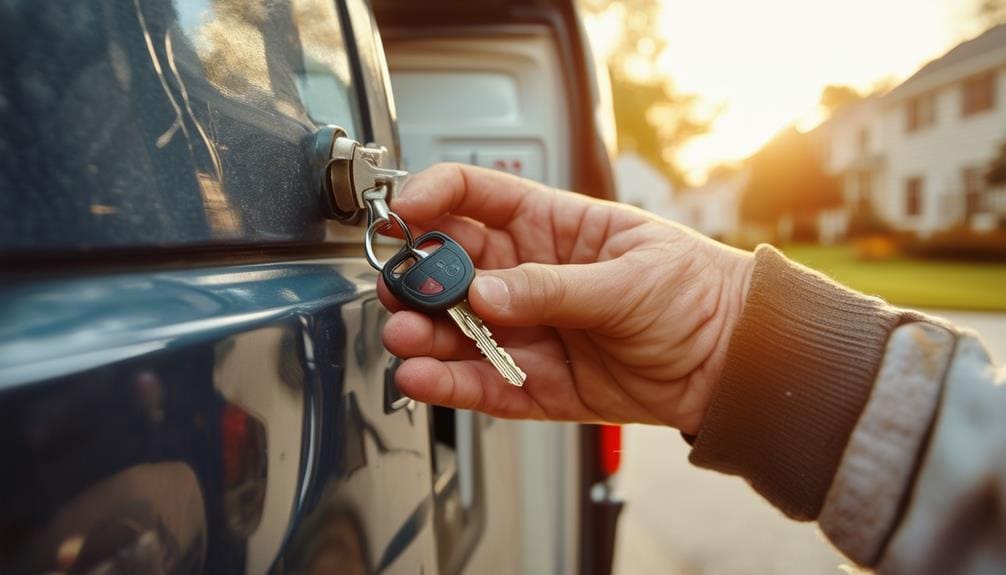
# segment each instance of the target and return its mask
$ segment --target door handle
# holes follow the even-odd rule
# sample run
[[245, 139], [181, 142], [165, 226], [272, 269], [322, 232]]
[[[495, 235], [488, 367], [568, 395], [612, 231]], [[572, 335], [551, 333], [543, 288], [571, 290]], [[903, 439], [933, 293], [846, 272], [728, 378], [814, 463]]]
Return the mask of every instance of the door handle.
[[392, 356], [384, 373], [384, 410], [386, 414], [394, 412], [406, 407], [410, 413], [416, 408], [416, 401], [402, 394], [395, 384], [395, 374], [403, 361], [402, 359]]

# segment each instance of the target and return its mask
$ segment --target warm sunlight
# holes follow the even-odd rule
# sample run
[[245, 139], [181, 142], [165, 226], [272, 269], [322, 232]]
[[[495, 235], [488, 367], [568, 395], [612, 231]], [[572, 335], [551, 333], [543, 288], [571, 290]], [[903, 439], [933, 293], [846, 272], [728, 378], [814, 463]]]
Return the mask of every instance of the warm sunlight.
[[[705, 111], [720, 111], [711, 133], [688, 142], [676, 160], [692, 181], [701, 181], [710, 167], [739, 160], [754, 152], [783, 126], [794, 122], [807, 129], [821, 120], [817, 105], [822, 89], [829, 84], [845, 84], [867, 91], [892, 80], [901, 80], [976, 30], [973, 25], [974, 4], [967, 0], [846, 0], [840, 3], [827, 0], [703, 0], [664, 0], [661, 29], [669, 42], [661, 63], [681, 91], [700, 95]], [[618, 39], [617, 19], [602, 17], [588, 23], [589, 30], [603, 49]]]

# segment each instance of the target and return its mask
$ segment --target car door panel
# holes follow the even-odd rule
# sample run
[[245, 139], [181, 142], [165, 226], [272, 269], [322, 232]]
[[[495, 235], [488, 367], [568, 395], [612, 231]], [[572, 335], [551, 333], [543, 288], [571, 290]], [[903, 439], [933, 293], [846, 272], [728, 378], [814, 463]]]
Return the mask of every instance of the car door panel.
[[393, 394], [394, 360], [381, 344], [380, 331], [388, 314], [375, 298], [376, 274], [362, 258], [362, 229], [324, 220], [315, 159], [309, 157], [314, 132], [323, 124], [338, 123], [359, 139], [396, 147], [390, 94], [372, 92], [384, 73], [376, 31], [365, 27], [356, 46], [345, 3], [323, 0], [236, 3], [218, 0], [33, 3], [23, 0], [1, 7], [0, 122], [12, 128], [0, 136], [0, 274], [0, 446], [8, 463], [0, 474], [0, 572], [188, 573], [437, 572], [428, 411]]
[[[380, 344], [380, 327], [387, 315], [374, 296], [374, 272], [353, 259], [304, 262], [123, 275], [5, 286], [0, 292], [3, 326], [0, 330], [0, 448], [18, 469], [0, 475], [0, 527], [4, 543], [0, 561], [3, 572], [45, 572], [77, 545], [80, 557], [97, 565], [146, 537], [155, 537], [165, 566], [178, 567], [182, 558], [202, 557], [204, 572], [260, 572], [290, 564], [290, 573], [323, 560], [339, 542], [326, 546], [312, 526], [351, 513], [361, 528], [370, 567], [408, 555], [410, 564], [433, 564], [435, 558], [428, 517], [431, 484], [425, 410], [384, 411], [384, 371], [393, 360]], [[141, 477], [164, 484], [164, 492], [114, 491], [107, 485], [137, 483]], [[182, 523], [171, 520], [170, 509], [198, 508]], [[115, 510], [143, 508], [142, 520]], [[104, 542], [110, 528], [122, 545]]]

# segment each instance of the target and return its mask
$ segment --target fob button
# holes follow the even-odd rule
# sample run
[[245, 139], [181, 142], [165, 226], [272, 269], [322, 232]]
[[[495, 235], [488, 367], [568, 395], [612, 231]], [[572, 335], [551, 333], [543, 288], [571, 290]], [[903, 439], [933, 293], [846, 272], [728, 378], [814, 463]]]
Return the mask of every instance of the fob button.
[[423, 283], [419, 287], [418, 291], [425, 295], [431, 295], [443, 292], [444, 290], [444, 286], [432, 278], [428, 276]]
[[407, 287], [415, 292], [419, 292], [421, 287], [428, 278], [429, 280], [429, 275], [420, 270], [413, 267], [407, 273], [402, 276], [402, 282]]
[[444, 255], [446, 256], [440, 258], [435, 261], [435, 265], [438, 270], [450, 277], [454, 277], [460, 274], [462, 270], [461, 263], [457, 257], [449, 254]]
[[452, 288], [456, 284], [462, 279], [464, 270], [460, 259], [452, 255], [446, 254], [433, 262], [434, 265], [426, 269], [432, 277], [434, 277], [448, 289]]

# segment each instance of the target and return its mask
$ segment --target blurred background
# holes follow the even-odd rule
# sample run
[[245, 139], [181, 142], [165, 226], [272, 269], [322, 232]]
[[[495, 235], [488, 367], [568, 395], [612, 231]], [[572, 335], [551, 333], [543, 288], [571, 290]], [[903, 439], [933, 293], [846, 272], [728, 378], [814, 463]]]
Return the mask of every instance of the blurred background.
[[[724, 242], [749, 249], [762, 241], [858, 290], [880, 296], [897, 305], [920, 308], [981, 332], [999, 363], [1006, 359], [1006, 0], [849, 0], [839, 3], [822, 0], [619, 0], [580, 0], [589, 36], [609, 71], [617, 127], [618, 155], [616, 173], [621, 200], [684, 224]], [[756, 497], [742, 481], [689, 467], [686, 446], [674, 431], [640, 426], [624, 430], [621, 490], [629, 502], [619, 526], [616, 573], [833, 573], [849, 569], [811, 525], [794, 524]]]

